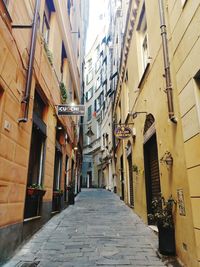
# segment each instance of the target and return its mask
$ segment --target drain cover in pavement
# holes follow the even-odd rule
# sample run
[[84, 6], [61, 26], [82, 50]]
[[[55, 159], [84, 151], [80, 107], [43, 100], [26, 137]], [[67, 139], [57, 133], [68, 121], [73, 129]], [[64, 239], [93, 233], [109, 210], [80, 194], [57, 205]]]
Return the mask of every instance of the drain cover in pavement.
[[37, 267], [40, 262], [38, 261], [33, 261], [35, 262], [31, 261], [27, 261], [25, 262], [21, 262], [16, 266], [19, 267]]

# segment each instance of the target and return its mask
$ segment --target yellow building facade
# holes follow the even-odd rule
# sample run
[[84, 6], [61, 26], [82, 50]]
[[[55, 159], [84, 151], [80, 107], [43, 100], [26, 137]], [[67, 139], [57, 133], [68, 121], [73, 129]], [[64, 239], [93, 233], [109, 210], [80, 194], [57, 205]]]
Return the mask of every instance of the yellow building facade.
[[[77, 62], [79, 62], [80, 36], [72, 41], [72, 30], [78, 33], [80, 28], [80, 8], [75, 12], [71, 1], [50, 1], [40, 0], [28, 1], [14, 0], [6, 1], [0, 0], [0, 7], [0, 91], [0, 241], [0, 260], [4, 260], [11, 255], [18, 245], [26, 238], [37, 229], [55, 213], [59, 211], [67, 205], [67, 186], [72, 182], [78, 184], [73, 178], [78, 176], [80, 170], [78, 152], [73, 149], [78, 145], [77, 129], [76, 128], [77, 118], [73, 116], [57, 116], [57, 105], [74, 102], [80, 104], [80, 78], [79, 73], [80, 67]], [[33, 48], [33, 65], [30, 76], [29, 88], [26, 92], [28, 73], [30, 69], [31, 47]], [[38, 190], [37, 197], [29, 189], [33, 187]], [[35, 21], [35, 46], [33, 39], [34, 23]], [[72, 29], [73, 24], [77, 27]]]
[[[115, 148], [116, 159], [117, 191], [120, 196], [145, 222], [149, 224], [147, 215], [151, 212], [151, 202], [156, 193], [161, 193], [166, 199], [172, 196], [176, 203], [173, 211], [175, 227], [176, 254], [184, 266], [193, 267], [200, 266], [200, 216], [198, 211], [200, 206], [199, 177], [198, 173], [200, 157], [198, 148], [200, 127], [199, 106], [199, 45], [199, 34], [196, 26], [199, 18], [200, 2], [191, 0], [185, 1], [181, 0], [165, 1], [137, 1], [133, 0], [130, 4], [123, 50], [121, 66], [115, 98], [114, 111], [115, 123], [128, 125], [133, 131], [131, 138], [124, 140], [117, 140]], [[170, 97], [166, 89], [166, 75], [163, 54], [163, 46], [160, 27], [162, 23], [159, 12], [159, 2], [163, 2], [167, 34], [168, 56], [169, 60], [172, 90], [172, 103], [168, 101]], [[170, 109], [170, 104], [173, 104], [173, 115]]]

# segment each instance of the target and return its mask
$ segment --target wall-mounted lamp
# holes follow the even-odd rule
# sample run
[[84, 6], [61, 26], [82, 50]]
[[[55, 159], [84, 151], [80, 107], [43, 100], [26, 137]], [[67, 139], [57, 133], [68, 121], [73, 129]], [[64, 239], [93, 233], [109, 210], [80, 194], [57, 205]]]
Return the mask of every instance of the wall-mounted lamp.
[[87, 135], [89, 137], [95, 136], [94, 135], [94, 134], [91, 128], [92, 127], [88, 128], [88, 131], [84, 134]]
[[165, 163], [166, 165], [171, 166], [173, 165], [173, 158], [170, 152], [168, 151], [166, 151], [162, 158], [160, 160], [161, 163]]
[[67, 142], [68, 138], [68, 136], [66, 132], [64, 139], [65, 139], [65, 142]]
[[76, 152], [78, 149], [78, 147], [76, 146], [73, 148]]
[[139, 114], [146, 114], [147, 116], [147, 112], [142, 111], [140, 112], [129, 113], [129, 115], [133, 117], [134, 120], [138, 115]]
[[61, 126], [56, 126], [57, 131], [58, 130], [62, 130], [64, 128]]

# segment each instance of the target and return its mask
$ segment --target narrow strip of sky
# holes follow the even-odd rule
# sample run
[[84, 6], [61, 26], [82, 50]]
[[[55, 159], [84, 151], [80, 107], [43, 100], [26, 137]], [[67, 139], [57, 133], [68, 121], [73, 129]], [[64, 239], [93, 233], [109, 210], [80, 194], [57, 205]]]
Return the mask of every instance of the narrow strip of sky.
[[102, 31], [103, 25], [103, 15], [105, 11], [105, 0], [90, 0], [90, 4], [89, 19], [89, 25], [87, 35], [86, 49], [86, 53], [88, 52], [96, 38], [98, 34]]

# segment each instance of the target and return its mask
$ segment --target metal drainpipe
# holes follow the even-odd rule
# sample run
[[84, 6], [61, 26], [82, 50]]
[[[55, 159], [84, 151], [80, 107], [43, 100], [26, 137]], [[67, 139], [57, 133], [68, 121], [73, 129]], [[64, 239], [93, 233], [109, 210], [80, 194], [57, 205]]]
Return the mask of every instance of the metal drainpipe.
[[164, 65], [165, 71], [166, 89], [168, 105], [168, 108], [169, 118], [173, 123], [177, 123], [177, 120], [174, 114], [173, 95], [170, 68], [169, 57], [168, 48], [167, 33], [166, 28], [164, 11], [163, 0], [158, 0], [159, 4], [160, 21], [160, 25], [162, 40], [163, 51]]
[[28, 121], [28, 114], [30, 95], [32, 79], [33, 67], [35, 51], [37, 35], [37, 31], [39, 19], [40, 0], [36, 0], [33, 22], [32, 27], [31, 43], [30, 48], [30, 54], [29, 58], [27, 75], [25, 91], [24, 96], [22, 102], [23, 103], [25, 104], [24, 116], [23, 118], [19, 118], [18, 121], [19, 123], [22, 122], [24, 123]]

